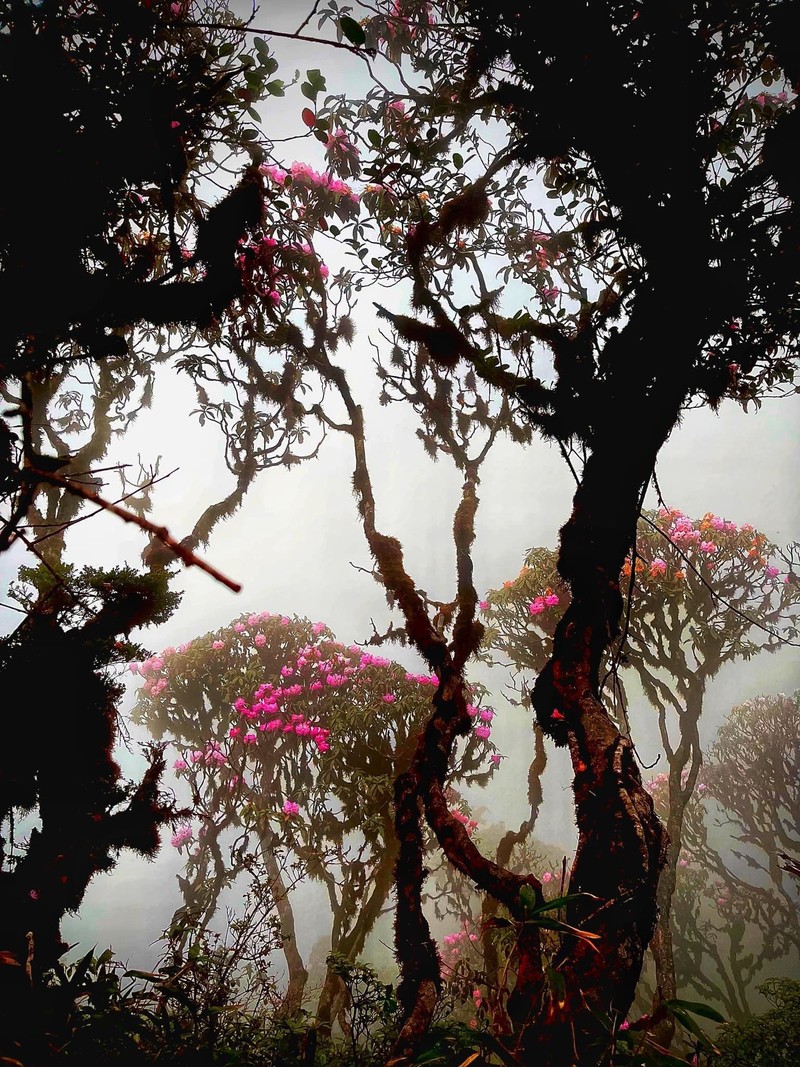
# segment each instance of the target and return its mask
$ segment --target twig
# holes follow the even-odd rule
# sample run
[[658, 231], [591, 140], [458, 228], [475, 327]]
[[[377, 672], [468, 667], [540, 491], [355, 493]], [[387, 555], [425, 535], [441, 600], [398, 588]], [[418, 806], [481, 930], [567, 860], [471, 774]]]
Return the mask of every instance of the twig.
[[29, 468], [23, 472], [24, 477], [35, 482], [40, 481], [61, 488], [95, 504], [100, 508], [108, 511], [125, 521], [136, 525], [165, 544], [187, 566], [196, 566], [233, 591], [239, 593], [242, 585], [229, 578], [172, 537], [166, 527], [157, 525], [103, 498], [93, 491], [77, 483], [71, 483], [65, 477]]

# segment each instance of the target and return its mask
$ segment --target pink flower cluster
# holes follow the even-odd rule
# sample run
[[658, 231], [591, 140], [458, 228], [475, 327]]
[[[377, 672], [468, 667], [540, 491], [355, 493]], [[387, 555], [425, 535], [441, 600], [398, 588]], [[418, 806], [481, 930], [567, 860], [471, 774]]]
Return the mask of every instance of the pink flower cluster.
[[472, 704], [468, 704], [466, 709], [469, 716], [478, 723], [474, 726], [474, 732], [476, 736], [484, 740], [488, 740], [491, 735], [491, 724], [495, 716], [495, 712], [491, 709], [487, 708], [480, 708]]
[[263, 165], [259, 168], [261, 173], [278, 186], [285, 186], [288, 177], [298, 185], [313, 189], [324, 190], [337, 196], [346, 197], [354, 203], [358, 203], [359, 198], [346, 182], [333, 178], [328, 174], [315, 171], [308, 163], [297, 161], [291, 164], [290, 173], [279, 167], [271, 165]]
[[439, 680], [437, 676], [433, 674], [429, 675], [422, 674], [406, 673], [406, 680], [413, 682], [423, 686], [429, 685], [438, 686]]
[[193, 838], [193, 833], [192, 829], [188, 824], [184, 824], [174, 833], [171, 839], [171, 843], [174, 848], [179, 848], [184, 844]]
[[471, 929], [469, 920], [465, 918], [459, 931], [444, 936], [442, 940], [443, 950], [441, 955], [443, 967], [445, 974], [453, 972], [461, 957], [470, 946], [479, 940], [478, 934]]
[[557, 594], [549, 592], [542, 596], [536, 597], [528, 606], [528, 612], [534, 616], [541, 614], [551, 607], [556, 607], [559, 603], [559, 598]]
[[478, 826], [477, 821], [470, 818], [457, 809], [451, 809], [449, 814], [459, 822], [466, 827], [468, 835], [472, 835]]

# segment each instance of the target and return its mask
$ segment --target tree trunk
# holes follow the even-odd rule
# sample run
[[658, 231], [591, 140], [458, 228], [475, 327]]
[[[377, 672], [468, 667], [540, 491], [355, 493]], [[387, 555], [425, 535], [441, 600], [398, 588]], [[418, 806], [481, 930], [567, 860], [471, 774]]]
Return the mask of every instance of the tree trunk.
[[288, 983], [281, 1007], [281, 1013], [288, 1016], [295, 1014], [301, 1009], [308, 974], [297, 946], [293, 909], [288, 898], [289, 891], [284, 882], [281, 869], [271, 848], [271, 842], [261, 836], [260, 843], [261, 853], [270, 882], [273, 897], [280, 924], [281, 943], [288, 970]]

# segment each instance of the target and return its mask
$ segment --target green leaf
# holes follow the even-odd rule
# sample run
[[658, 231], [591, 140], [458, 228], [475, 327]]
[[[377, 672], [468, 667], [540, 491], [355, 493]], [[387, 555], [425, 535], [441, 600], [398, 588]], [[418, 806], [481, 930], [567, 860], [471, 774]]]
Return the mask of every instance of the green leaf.
[[342, 32], [353, 45], [360, 46], [364, 44], [366, 40], [366, 36], [363, 29], [358, 22], [348, 16], [341, 16], [339, 22]]
[[266, 58], [270, 56], [270, 49], [262, 37], [256, 37], [254, 40], [255, 49], [261, 57]]
[[382, 139], [378, 131], [374, 129], [369, 129], [367, 132], [367, 137], [370, 143], [376, 148], [380, 148], [382, 144]]
[[462, 155], [458, 152], [454, 152], [452, 157], [454, 165], [458, 169], [462, 168], [464, 164], [464, 159]]
[[319, 90], [314, 88], [315, 87], [308, 82], [303, 82], [301, 85], [301, 92], [306, 98], [315, 102], [319, 92]]
[[520, 902], [525, 914], [529, 917], [535, 913], [538, 906], [535, 891], [530, 885], [524, 884], [520, 890]]
[[306, 77], [309, 83], [319, 91], [325, 90], [326, 86], [326, 80], [319, 69], [315, 68], [306, 71]]
[[703, 1003], [674, 999], [665, 1002], [665, 1007], [674, 1013], [676, 1008], [692, 1013], [719, 1023], [725, 1023], [726, 1019], [715, 1009]]
[[284, 87], [284, 82], [280, 79], [276, 79], [266, 84], [265, 90], [268, 94], [280, 97], [285, 96]]

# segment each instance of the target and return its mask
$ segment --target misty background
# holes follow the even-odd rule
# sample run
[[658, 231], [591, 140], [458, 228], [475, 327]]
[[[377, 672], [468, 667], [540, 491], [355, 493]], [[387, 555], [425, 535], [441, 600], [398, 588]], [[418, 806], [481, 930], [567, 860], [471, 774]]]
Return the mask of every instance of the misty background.
[[[352, 448], [347, 435], [329, 435], [317, 458], [292, 469], [272, 469], [260, 475], [240, 510], [214, 532], [205, 558], [244, 588], [236, 595], [196, 569], [181, 569], [172, 587], [185, 593], [179, 608], [161, 628], [131, 634], [154, 652], [184, 643], [245, 613], [266, 611], [324, 621], [344, 644], [363, 642], [391, 621], [381, 587], [365, 571], [371, 563], [351, 490]], [[717, 414], [706, 409], [689, 411], [662, 451], [656, 475], [666, 503], [696, 518], [710, 511], [738, 524], [749, 523], [779, 545], [800, 538], [800, 500], [797, 491], [800, 396], [744, 411], [726, 400]], [[340, 348], [336, 359], [346, 366], [356, 400], [364, 406], [369, 464], [376, 495], [378, 529], [401, 540], [409, 574], [433, 598], [446, 601], [454, 596], [453, 514], [461, 492], [462, 476], [445, 458], [432, 463], [415, 434], [417, 419], [403, 404], [380, 408], [370, 340], [380, 343], [372, 299], [398, 311], [407, 311], [407, 292], [402, 287], [363, 294], [352, 348]], [[475, 582], [479, 596], [518, 574], [526, 551], [534, 546], [556, 548], [559, 528], [569, 517], [574, 481], [557, 447], [536, 440], [526, 448], [500, 438], [482, 468], [474, 550]], [[179, 538], [189, 532], [201, 510], [231, 489], [232, 479], [224, 464], [221, 434], [189, 414], [196, 406], [192, 383], [166, 367], [159, 372], [153, 406], [143, 412], [106, 461], [160, 463], [160, 473], [173, 472], [153, 489], [151, 518]], [[109, 947], [132, 966], [151, 967], [159, 953], [158, 939], [182, 901], [176, 879], [184, 863], [165, 835], [161, 851], [153, 863], [123, 852], [115, 870], [92, 881], [78, 915], [66, 917], [62, 932], [74, 949], [68, 958]], [[531, 714], [504, 699], [505, 673], [476, 665], [468, 676], [489, 686], [495, 712], [492, 738], [505, 758], [489, 789], [467, 793], [481, 826], [518, 824], [525, 816], [527, 772], [532, 753]], [[761, 694], [791, 693], [800, 687], [800, 658], [794, 646], [725, 666], [707, 688], [701, 730], [705, 750], [731, 707]], [[147, 538], [140, 530], [104, 513], [77, 524], [69, 534], [66, 559], [78, 566], [138, 565]], [[538, 840], [568, 854], [575, 846], [568, 755], [549, 746], [543, 805], [535, 831]], [[329, 93], [359, 94], [368, 85], [362, 65], [351, 57], [316, 46], [273, 39], [269, 42], [281, 64], [280, 77], [318, 66], [327, 77]], [[265, 136], [275, 142], [276, 157], [316, 161], [319, 147], [300, 122], [303, 99], [296, 85], [261, 107]], [[323, 887], [308, 884], [293, 897], [300, 953], [306, 958], [329, 926]], [[654, 715], [628, 674], [631, 728], [643, 763], [665, 769]], [[283, 30], [297, 29], [299, 5], [273, 2], [255, 24]], [[148, 738], [140, 728], [130, 728], [130, 745], [117, 753], [125, 775], [138, 776], [145, 765], [137, 746]], [[425, 667], [414, 651], [390, 644], [379, 651], [415, 672]], [[0, 559], [3, 586], [12, 581], [24, 554], [13, 549]], [[68, 679], [53, 679], [51, 697], [69, 714]], [[128, 673], [122, 711], [129, 712], [140, 680]], [[331, 243], [320, 251], [333, 270], [341, 251]], [[17, 625], [14, 613], [5, 609], [0, 616], [4, 633]], [[168, 769], [166, 784], [181, 794], [182, 786]], [[117, 487], [111, 474], [105, 496], [113, 498]], [[373, 937], [388, 937], [385, 923]]]

